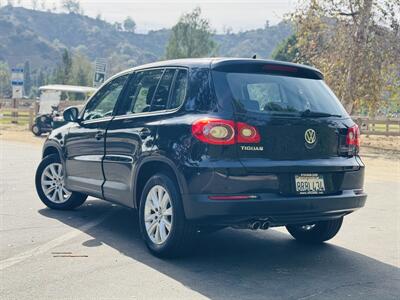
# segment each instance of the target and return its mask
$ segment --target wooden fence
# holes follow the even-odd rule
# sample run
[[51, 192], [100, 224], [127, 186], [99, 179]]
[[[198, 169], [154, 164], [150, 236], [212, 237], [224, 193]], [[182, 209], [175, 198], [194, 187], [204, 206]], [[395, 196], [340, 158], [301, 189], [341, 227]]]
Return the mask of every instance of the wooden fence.
[[[39, 102], [35, 100], [29, 99], [19, 99], [17, 103], [13, 103], [11, 99], [0, 99], [0, 124], [14, 124], [27, 125], [29, 129], [33, 124], [34, 120], [38, 113], [39, 109]], [[59, 102], [59, 111], [63, 111], [66, 107], [73, 106], [81, 106], [86, 102], [82, 101], [71, 101], [65, 100]], [[15, 104], [17, 108], [13, 107]]]
[[35, 109], [36, 108], [3, 108], [5, 109], [0, 109], [0, 123], [3, 124], [7, 123], [20, 124], [27, 124], [29, 129], [33, 126], [34, 119], [37, 113]]
[[352, 118], [358, 125], [362, 134], [369, 135], [374, 135], [395, 136], [400, 136], [400, 118], [374, 118], [354, 116]]
[[[353, 120], [358, 124], [360, 128], [361, 134], [370, 135], [396, 136], [400, 136], [400, 119], [388, 118], [371, 118], [367, 117], [353, 116]], [[38, 110], [38, 105], [35, 101], [32, 107], [22, 107], [16, 108], [4, 107], [0, 108], [0, 124], [8, 123], [23, 124], [28, 124], [29, 128], [32, 126], [34, 119], [37, 114]], [[61, 110], [66, 107], [73, 105], [82, 104], [83, 102], [72, 101], [74, 102], [65, 101], [65, 103], [61, 102], [60, 104]]]

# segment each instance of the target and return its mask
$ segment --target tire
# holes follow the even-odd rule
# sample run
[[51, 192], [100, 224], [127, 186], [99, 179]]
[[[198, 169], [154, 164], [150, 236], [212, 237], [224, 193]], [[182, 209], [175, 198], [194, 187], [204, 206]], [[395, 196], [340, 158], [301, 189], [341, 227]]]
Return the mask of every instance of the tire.
[[44, 204], [51, 209], [64, 210], [69, 210], [77, 208], [85, 202], [87, 195], [76, 192], [69, 192], [64, 186], [64, 182], [62, 166], [58, 155], [52, 154], [47, 156], [42, 160], [37, 169], [35, 179], [36, 190], [39, 197]]
[[36, 136], [41, 136], [42, 132], [40, 128], [37, 124], [34, 124], [31, 128], [32, 133]]
[[322, 243], [334, 237], [339, 231], [342, 225], [343, 217], [331, 220], [317, 222], [313, 224], [305, 225], [290, 225], [286, 226], [289, 233], [297, 240], [301, 242], [308, 243], [312, 243], [316, 244], [318, 243]]
[[[146, 245], [151, 253], [158, 257], [167, 258], [177, 257], [187, 253], [194, 240], [196, 234], [196, 230], [195, 226], [187, 221], [185, 217], [181, 197], [177, 183], [172, 180], [170, 176], [162, 173], [158, 173], [150, 178], [147, 182], [142, 192], [139, 209], [139, 220], [141, 233]], [[154, 198], [161, 198], [163, 201], [154, 201]], [[164, 198], [166, 192], [169, 199], [169, 201]], [[168, 229], [167, 223], [170, 224]]]

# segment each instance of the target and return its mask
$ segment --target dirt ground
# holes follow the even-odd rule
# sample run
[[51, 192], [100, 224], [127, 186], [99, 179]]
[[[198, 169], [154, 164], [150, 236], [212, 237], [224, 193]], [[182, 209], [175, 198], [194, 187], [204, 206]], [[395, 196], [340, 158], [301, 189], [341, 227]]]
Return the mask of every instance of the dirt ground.
[[[46, 137], [37, 138], [24, 128], [0, 128], [0, 299], [233, 299], [306, 299], [399, 300], [400, 234], [399, 218], [400, 206], [400, 160], [393, 157], [392, 153], [398, 151], [398, 140], [365, 137], [363, 144], [371, 143], [372, 147], [362, 147], [363, 159], [367, 167], [365, 173], [365, 190], [368, 195], [366, 206], [353, 214], [345, 217], [343, 228], [333, 240], [320, 246], [295, 243], [284, 228], [273, 228], [266, 231], [237, 230], [228, 228], [212, 234], [203, 236], [187, 257], [173, 260], [161, 260], [150, 255], [143, 244], [138, 224], [138, 215], [135, 211], [90, 197], [80, 208], [72, 211], [51, 210], [44, 207], [35, 191], [35, 172], [40, 160], [41, 146]], [[391, 152], [384, 149], [393, 144]]]
[[43, 136], [39, 137], [34, 136], [32, 132], [28, 130], [26, 126], [21, 126], [9, 124], [0, 124], [0, 141], [3, 140], [22, 142], [32, 144], [38, 145], [42, 145], [46, 139], [46, 135], [41, 135]]
[[[395, 156], [396, 158], [400, 158], [400, 136], [387, 137], [385, 136], [369, 136], [361, 135], [361, 154], [364, 155], [391, 157]], [[22, 142], [38, 145], [42, 145], [45, 141], [46, 135], [39, 137], [34, 136], [30, 131], [26, 129], [26, 126], [21, 126], [10, 124], [0, 124], [0, 141], [3, 140]]]
[[388, 136], [390, 137], [382, 136], [369, 136], [361, 135], [361, 154], [365, 153], [366, 154], [374, 154], [388, 156], [394, 156], [400, 159], [400, 136]]

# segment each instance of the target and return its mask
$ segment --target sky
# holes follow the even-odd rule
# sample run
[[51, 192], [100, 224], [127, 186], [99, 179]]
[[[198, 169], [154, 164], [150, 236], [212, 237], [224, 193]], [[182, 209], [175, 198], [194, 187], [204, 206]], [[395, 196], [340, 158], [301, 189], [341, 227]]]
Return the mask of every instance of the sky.
[[[202, 0], [192, 1], [186, 0], [164, 1], [160, 0], [156, 1], [152, 0], [145, 1], [133, 0], [80, 0], [81, 6], [87, 16], [96, 17], [99, 13], [105, 21], [114, 22], [116, 21], [121, 22], [128, 16], [132, 17], [135, 21], [137, 25], [137, 31], [142, 33], [152, 30], [164, 28], [171, 28], [178, 20], [183, 13], [191, 11], [197, 6], [201, 8], [204, 17], [208, 18], [212, 26], [218, 32], [222, 32], [227, 28], [231, 28], [235, 32], [263, 27], [267, 19], [271, 25], [276, 24], [283, 19], [284, 15], [293, 11], [296, 7], [298, 0], [252, 0], [248, 1], [240, 0], [219, 0], [215, 1], [207, 0]], [[42, 2], [45, 2], [48, 9], [55, 5], [60, 7], [62, 0], [37, 0], [38, 8], [41, 9]], [[32, 0], [14, 0], [14, 5], [17, 6], [21, 5], [28, 8], [32, 7]]]

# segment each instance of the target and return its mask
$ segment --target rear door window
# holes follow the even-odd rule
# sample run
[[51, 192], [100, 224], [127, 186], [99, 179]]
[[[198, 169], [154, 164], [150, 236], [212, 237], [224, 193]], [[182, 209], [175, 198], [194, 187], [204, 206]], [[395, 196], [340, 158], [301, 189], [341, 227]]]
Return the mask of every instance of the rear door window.
[[171, 99], [170, 103], [169, 108], [174, 109], [172, 108], [177, 108], [182, 105], [186, 97], [188, 81], [188, 74], [187, 70], [181, 69], [179, 69], [177, 74], [175, 80], [171, 95]]
[[175, 71], [175, 69], [166, 69], [158, 86], [153, 98], [150, 111], [154, 111], [165, 110], [167, 106], [167, 102], [168, 102], [172, 82], [174, 77]]
[[150, 111], [152, 99], [155, 94], [156, 89], [159, 82], [163, 73], [163, 69], [157, 69], [155, 70], [142, 71], [135, 74], [135, 78], [129, 82], [129, 85], [127, 89], [126, 97], [127, 101], [126, 110], [123, 114], [132, 113], [139, 113], [146, 112]]

